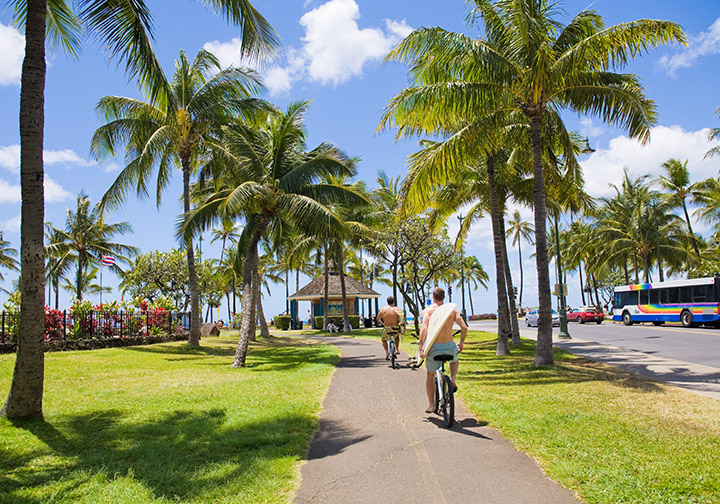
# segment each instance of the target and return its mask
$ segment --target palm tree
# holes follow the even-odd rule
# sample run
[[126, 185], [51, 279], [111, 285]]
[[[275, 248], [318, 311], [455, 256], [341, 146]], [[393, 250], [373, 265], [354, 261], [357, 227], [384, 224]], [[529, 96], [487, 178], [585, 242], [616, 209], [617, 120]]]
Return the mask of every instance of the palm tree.
[[[118, 243], [112, 241], [116, 235], [123, 235], [132, 231], [130, 224], [126, 222], [111, 224], [106, 223], [101, 206], [91, 207], [89, 198], [82, 192], [77, 198], [77, 208], [74, 212], [71, 208], [66, 210], [66, 222], [63, 230], [48, 226], [52, 233], [57, 235], [58, 239], [56, 243], [48, 245], [48, 249], [53, 257], [58, 257], [59, 262], [70, 261], [74, 262], [76, 266], [75, 294], [78, 301], [83, 299], [84, 276], [88, 274], [88, 268], [101, 263], [103, 255], [113, 255], [118, 262], [129, 263], [129, 256], [136, 255], [138, 251], [135, 247]], [[110, 267], [118, 272], [122, 271], [117, 263]]]
[[251, 310], [253, 299], [252, 283], [258, 260], [258, 244], [265, 235], [280, 236], [282, 227], [289, 224], [305, 235], [327, 237], [333, 232], [343, 228], [345, 223], [326, 205], [332, 203], [358, 204], [365, 201], [363, 197], [347, 187], [324, 183], [322, 179], [328, 175], [355, 174], [347, 158], [337, 147], [324, 143], [310, 151], [306, 151], [304, 117], [309, 103], [291, 103], [285, 112], [272, 110], [259, 113], [251, 123], [234, 122], [223, 129], [223, 142], [216, 146], [217, 168], [215, 182], [219, 188], [191, 213], [182, 228], [185, 238], [208, 228], [220, 218], [245, 219], [245, 226], [239, 242], [244, 250], [242, 320], [238, 345], [232, 367], [244, 367], [252, 323]]
[[[113, 291], [110, 287], [102, 286], [96, 282], [99, 274], [99, 268], [93, 265], [85, 270], [81, 278], [82, 292], [90, 294], [109, 293]], [[77, 278], [72, 281], [66, 278], [62, 278], [63, 281], [61, 287], [64, 290], [71, 293], [75, 293], [77, 289]]]
[[[680, 207], [683, 211], [690, 236], [694, 236], [686, 201], [688, 197], [693, 195], [697, 184], [690, 184], [690, 179], [687, 167], [687, 159], [684, 163], [677, 159], [668, 159], [662, 166], [667, 172], [667, 176], [659, 175], [659, 185], [668, 192], [664, 196], [668, 201], [673, 209]], [[697, 243], [693, 241], [693, 245], [696, 255], [700, 255]]]
[[[0, 231], [0, 268], [4, 268], [8, 270], [15, 271], [19, 271], [19, 264], [16, 258], [17, 256], [17, 252], [14, 248], [10, 247], [10, 242], [3, 239], [2, 231]], [[4, 277], [0, 269], [0, 281], [4, 281]], [[0, 287], [1, 290], [7, 293], [8, 291]]]
[[[158, 96], [147, 95], [147, 102], [129, 98], [110, 96], [102, 98], [96, 107], [98, 112], [108, 123], [97, 130], [93, 136], [91, 148], [97, 157], [114, 156], [121, 145], [125, 145], [127, 164], [103, 197], [103, 205], [115, 207], [123, 203], [129, 190], [135, 190], [140, 198], [148, 195], [148, 180], [157, 169], [157, 202], [159, 206], [162, 192], [168, 186], [173, 166], [181, 169], [183, 177], [183, 208], [186, 215], [190, 213], [190, 178], [192, 173], [207, 156], [208, 149], [222, 126], [234, 118], [258, 107], [259, 103], [249, 97], [260, 88], [253, 74], [233, 67], [222, 71], [218, 59], [209, 52], [201, 50], [191, 64], [181, 50], [172, 83], [166, 82], [172, 96], [172, 100], [159, 100]], [[200, 312], [197, 274], [192, 236], [187, 236], [184, 245], [186, 250], [189, 272], [189, 287], [191, 294], [191, 317], [188, 345], [199, 347], [200, 327]]]
[[[221, 239], [222, 245], [220, 260], [220, 264], [224, 265], [225, 254], [227, 242], [229, 240], [234, 244], [240, 236], [236, 223], [229, 220], [225, 220], [221, 222], [221, 226], [212, 230], [211, 237], [211, 244]], [[233, 301], [235, 298], [235, 291], [234, 274], [231, 278], [231, 289], [227, 289], [226, 296], [229, 323], [232, 321], [232, 314], [230, 300], [230, 293], [232, 290], [233, 296]], [[225, 269], [226, 273], [231, 270]]]
[[[487, 132], [492, 121], [520, 114], [529, 128], [532, 153], [539, 304], [538, 339], [535, 358], [535, 366], [552, 365], [551, 299], [547, 249], [543, 148], [543, 129], [552, 122], [562, 156], [567, 164], [576, 165], [573, 138], [565, 129], [560, 113], [562, 109], [598, 116], [606, 122], [629, 130], [631, 137], [647, 141], [656, 117], [654, 103], [646, 98], [637, 76], [613, 72], [625, 66], [628, 60], [660, 44], [672, 41], [685, 42], [683, 32], [676, 23], [644, 19], [607, 28], [598, 13], [591, 10], [582, 11], [565, 25], [555, 17], [561, 12], [554, 0], [476, 0], [472, 18], [484, 20], [485, 38], [473, 38], [435, 28], [422, 28], [413, 32], [390, 53], [387, 59], [407, 61], [418, 87], [403, 90], [391, 102], [380, 126], [399, 125], [399, 135], [414, 135], [424, 131], [458, 133], [455, 141], [448, 144], [444, 154], [463, 152], [467, 158], [490, 157], [496, 151]], [[476, 124], [469, 124], [468, 117], [472, 113]]]
[[519, 211], [520, 210], [515, 210], [511, 219], [508, 220], [507, 237], [512, 237], [512, 245], [518, 247], [518, 261], [520, 274], [519, 304], [522, 308], [523, 290], [524, 281], [523, 274], [523, 267], [522, 258], [521, 241], [524, 240], [531, 244], [533, 243], [533, 239], [534, 229], [531, 223], [523, 220]]
[[[11, 0], [5, 5], [14, 8], [14, 22], [24, 27], [26, 44], [21, 79], [20, 113], [21, 177], [21, 276], [25, 278], [22, 286], [18, 350], [15, 369], [8, 399], [0, 410], [10, 418], [41, 417], [44, 374], [44, 266], [44, 169], [43, 162], [44, 128], [44, 97], [46, 74], [46, 39], [56, 46], [62, 46], [70, 55], [77, 55], [81, 42], [81, 31], [83, 27], [97, 40], [107, 54], [125, 63], [126, 71], [130, 77], [137, 77], [140, 86], [156, 96], [169, 96], [167, 89], [163, 89], [162, 69], [152, 49], [152, 16], [143, 0], [126, 0], [104, 1], [80, 0], [72, 4], [64, 0]], [[244, 56], [258, 57], [277, 45], [276, 33], [248, 0], [205, 0], [207, 4], [215, 8], [225, 18], [241, 27]], [[71, 8], [76, 7], [77, 15]]]
[[[720, 140], [720, 128], [711, 128], [708, 133], [708, 141], [716, 141]], [[706, 158], [720, 155], [720, 144], [708, 150], [704, 157]], [[715, 112], [720, 118], [720, 107], [718, 107]]]
[[488, 288], [487, 283], [489, 280], [489, 275], [487, 274], [476, 256], [466, 256], [463, 258], [464, 274], [467, 284], [468, 294], [471, 310], [471, 314], [474, 315], [474, 310], [472, 298], [472, 294], [474, 290], [477, 290], [478, 284], [486, 289]]

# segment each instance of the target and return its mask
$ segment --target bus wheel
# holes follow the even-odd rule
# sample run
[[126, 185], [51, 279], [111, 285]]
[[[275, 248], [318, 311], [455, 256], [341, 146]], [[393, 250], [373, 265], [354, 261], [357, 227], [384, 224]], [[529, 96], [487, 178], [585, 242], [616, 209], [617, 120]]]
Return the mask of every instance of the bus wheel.
[[622, 316], [622, 320], [625, 326], [630, 326], [633, 324], [630, 313], [626, 311], [627, 312], [623, 312]]
[[686, 310], [681, 313], [681, 314], [680, 318], [682, 326], [688, 328], [693, 326], [693, 316], [691, 312], [687, 310]]

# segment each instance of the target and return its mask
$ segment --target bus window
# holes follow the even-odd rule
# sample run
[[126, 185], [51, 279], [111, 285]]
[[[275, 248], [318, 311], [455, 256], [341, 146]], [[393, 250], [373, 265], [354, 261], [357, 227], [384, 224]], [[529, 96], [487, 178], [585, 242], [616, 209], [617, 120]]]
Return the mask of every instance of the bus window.
[[678, 302], [681, 303], [692, 303], [692, 287], [688, 286], [683, 287], [679, 287], [678, 290], [679, 291]]
[[695, 285], [697, 286], [693, 286], [693, 302], [705, 302], [706, 300], [706, 286], [704, 285]]
[[679, 303], [679, 288], [675, 287], [672, 287], [667, 289], [667, 304], [675, 304]]
[[668, 304], [668, 291], [671, 289], [665, 288], [661, 289], [660, 290], [660, 303], [663, 304]]
[[647, 290], [642, 290], [640, 291], [639, 292], [639, 305], [646, 305], [650, 303], [648, 303], [649, 297], [649, 291]]
[[637, 291], [626, 291], [622, 292], [615, 292], [614, 308], [620, 309], [627, 305], [637, 305], [638, 301], [638, 295]]
[[660, 290], [656, 289], [654, 289], [649, 291], [649, 303], [652, 305], [656, 305], [660, 304]]

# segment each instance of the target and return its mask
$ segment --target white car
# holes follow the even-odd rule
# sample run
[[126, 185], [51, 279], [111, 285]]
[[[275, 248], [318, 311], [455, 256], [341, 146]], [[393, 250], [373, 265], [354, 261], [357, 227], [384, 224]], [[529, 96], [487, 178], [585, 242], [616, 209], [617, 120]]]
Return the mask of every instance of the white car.
[[[526, 313], [525, 318], [526, 326], [529, 327], [538, 325], [538, 308], [532, 308]], [[559, 326], [559, 314], [552, 308], [552, 326]]]

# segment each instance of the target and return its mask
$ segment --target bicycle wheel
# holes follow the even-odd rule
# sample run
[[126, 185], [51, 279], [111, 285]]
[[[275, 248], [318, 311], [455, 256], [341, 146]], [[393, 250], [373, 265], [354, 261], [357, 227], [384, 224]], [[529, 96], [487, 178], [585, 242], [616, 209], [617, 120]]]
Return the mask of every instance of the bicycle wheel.
[[454, 398], [452, 382], [449, 376], [445, 375], [443, 378], [443, 389], [444, 399], [442, 409], [443, 418], [445, 427], [450, 428], [454, 422]]
[[441, 413], [440, 406], [440, 401], [438, 387], [437, 380], [435, 380], [435, 396], [434, 401], [435, 411], [436, 415]]

